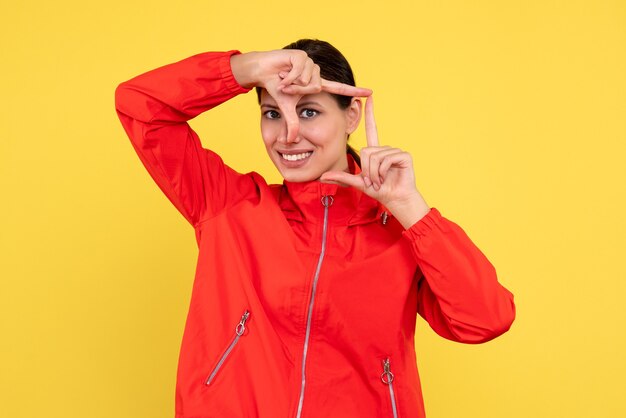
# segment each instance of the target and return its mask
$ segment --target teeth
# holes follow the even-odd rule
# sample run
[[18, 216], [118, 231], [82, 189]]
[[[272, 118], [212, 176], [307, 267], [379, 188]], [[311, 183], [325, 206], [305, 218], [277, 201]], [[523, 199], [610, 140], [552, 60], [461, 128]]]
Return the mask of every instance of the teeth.
[[313, 153], [311, 152], [304, 152], [306, 153], [294, 154], [290, 155], [286, 154], [281, 154], [282, 158], [289, 161], [298, 161], [304, 159], [308, 157]]

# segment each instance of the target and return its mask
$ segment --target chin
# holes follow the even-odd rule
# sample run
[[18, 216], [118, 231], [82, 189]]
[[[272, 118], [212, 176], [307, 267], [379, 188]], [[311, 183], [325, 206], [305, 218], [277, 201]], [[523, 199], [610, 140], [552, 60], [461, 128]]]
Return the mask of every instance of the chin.
[[297, 172], [295, 170], [291, 172], [281, 173], [282, 177], [287, 181], [292, 182], [306, 182], [311, 181], [318, 180], [320, 176], [317, 176], [313, 174], [304, 172]]

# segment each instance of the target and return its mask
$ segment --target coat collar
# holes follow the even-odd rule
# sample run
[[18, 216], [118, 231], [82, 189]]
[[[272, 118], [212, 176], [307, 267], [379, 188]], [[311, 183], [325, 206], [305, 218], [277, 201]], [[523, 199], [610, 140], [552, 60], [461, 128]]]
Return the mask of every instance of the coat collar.
[[[324, 183], [317, 180], [305, 182], [292, 182], [285, 180], [282, 185], [275, 185], [279, 205], [287, 218], [301, 222], [308, 221], [315, 223], [323, 222], [324, 207], [322, 203], [323, 196], [332, 196], [332, 205], [329, 209], [330, 215], [328, 219], [329, 223], [334, 224], [355, 225], [380, 220], [386, 210], [379, 202], [356, 189], [352, 187], [344, 187], [336, 184]], [[347, 154], [349, 170], [352, 174], [358, 174], [362, 171], [351, 155]]]

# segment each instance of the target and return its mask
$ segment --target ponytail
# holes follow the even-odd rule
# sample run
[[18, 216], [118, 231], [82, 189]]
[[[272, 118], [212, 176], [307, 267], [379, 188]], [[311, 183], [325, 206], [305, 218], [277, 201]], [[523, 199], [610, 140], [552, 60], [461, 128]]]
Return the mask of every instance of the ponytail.
[[359, 167], [361, 166], [361, 162], [360, 157], [356, 150], [348, 144], [347, 145], [347, 153], [351, 155]]

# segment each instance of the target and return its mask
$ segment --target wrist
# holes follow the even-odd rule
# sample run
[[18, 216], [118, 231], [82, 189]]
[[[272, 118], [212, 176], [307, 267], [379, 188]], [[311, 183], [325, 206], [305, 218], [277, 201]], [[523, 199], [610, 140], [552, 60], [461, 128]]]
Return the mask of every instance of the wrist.
[[231, 55], [230, 60], [231, 70], [235, 79], [240, 86], [250, 89], [258, 85], [256, 74], [257, 66], [257, 60], [255, 57], [256, 52], [249, 52], [247, 53]]
[[384, 205], [390, 212], [400, 223], [405, 229], [409, 229], [413, 225], [423, 218], [430, 210], [430, 208], [419, 192], [417, 190], [415, 193], [403, 199], [396, 200]]

